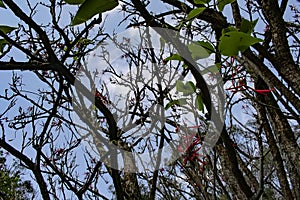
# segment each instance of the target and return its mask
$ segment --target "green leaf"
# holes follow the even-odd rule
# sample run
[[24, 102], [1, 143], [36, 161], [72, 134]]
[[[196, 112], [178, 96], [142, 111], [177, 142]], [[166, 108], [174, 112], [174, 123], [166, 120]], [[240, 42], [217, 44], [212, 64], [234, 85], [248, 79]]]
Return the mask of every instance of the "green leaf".
[[6, 8], [5, 5], [4, 5], [2, 0], [0, 0], [0, 7], [5, 8]]
[[220, 66], [219, 68], [216, 64], [214, 65], [210, 65], [212, 66], [205, 67], [205, 69], [201, 71], [202, 76], [203, 75], [210, 72], [213, 73], [218, 73], [220, 69]]
[[183, 63], [182, 66], [184, 69], [188, 69], [190, 67], [185, 63]]
[[187, 99], [185, 98], [178, 98], [180, 99], [176, 100], [177, 104], [175, 105], [183, 106], [181, 105], [186, 105], [187, 103]]
[[191, 81], [187, 81], [189, 82], [185, 82], [187, 83], [185, 84], [188, 89], [189, 87], [189, 91], [191, 88], [191, 91], [195, 92], [196, 91], [196, 87], [194, 83]]
[[198, 41], [199, 44], [210, 54], [215, 52], [215, 50], [213, 46], [210, 42], [204, 41]]
[[18, 28], [14, 27], [12, 27], [3, 25], [1, 26], [0, 27], [0, 31], [1, 31], [5, 34], [7, 34], [16, 29]]
[[77, 25], [87, 21], [97, 14], [101, 14], [101, 13], [114, 9], [117, 5], [118, 7], [118, 1], [116, 0], [85, 0], [83, 4], [80, 7], [77, 13], [72, 21], [72, 25]]
[[185, 90], [185, 85], [182, 81], [178, 80], [176, 82], [176, 90], [179, 92], [184, 92]]
[[194, 3], [197, 4], [205, 4], [210, 2], [212, 0], [194, 0]]
[[203, 12], [206, 8], [205, 7], [201, 7], [199, 8], [193, 9], [188, 15], [186, 19], [189, 20], [190, 20], [197, 17], [197, 16]]
[[194, 42], [188, 45], [188, 49], [189, 49], [192, 55], [192, 58], [197, 60], [198, 59], [206, 58], [210, 56], [211, 53], [215, 52], [214, 48], [209, 42], [201, 41], [197, 41], [199, 42]]
[[178, 92], [182, 92], [184, 96], [190, 95], [194, 93], [196, 90], [196, 88], [193, 82], [189, 81], [188, 82], [184, 84], [182, 81], [178, 80], [177, 79], [176, 85], [176, 89]]
[[231, 26], [228, 27], [223, 29], [222, 32], [223, 35], [228, 32], [234, 31], [238, 31], [235, 27]]
[[166, 110], [175, 105], [178, 105], [179, 106], [187, 104], [187, 102], [186, 98], [181, 98], [179, 99], [170, 101], [166, 106], [165, 109]]
[[244, 19], [242, 19], [240, 30], [242, 32], [250, 34], [254, 31], [254, 27], [255, 27], [258, 21], [258, 19], [254, 20], [255, 21], [251, 21]]
[[8, 44], [8, 42], [4, 39], [0, 39], [0, 56], [2, 52], [3, 54], [3, 49], [6, 44]]
[[63, 0], [67, 3], [73, 5], [77, 5], [81, 4], [86, 0]]
[[174, 100], [172, 101], [171, 101], [168, 103], [167, 104], [165, 107], [165, 110], [167, 110], [171, 107], [176, 104]]
[[233, 2], [237, 0], [218, 0], [217, 4], [219, 11], [221, 11], [222, 12], [224, 8], [227, 4], [233, 3]]
[[203, 101], [201, 95], [198, 94], [196, 98], [195, 105], [197, 109], [203, 112], [204, 112], [204, 108]]
[[228, 56], [232, 56], [237, 55], [239, 51], [243, 52], [244, 51], [252, 45], [259, 42], [263, 41], [263, 40], [253, 37], [248, 34], [241, 32], [236, 31], [232, 31], [226, 33], [221, 36], [219, 46], [219, 51], [220, 51], [222, 55]]
[[183, 61], [183, 58], [178, 54], [173, 54], [173, 55], [164, 59], [165, 61], [174, 60]]

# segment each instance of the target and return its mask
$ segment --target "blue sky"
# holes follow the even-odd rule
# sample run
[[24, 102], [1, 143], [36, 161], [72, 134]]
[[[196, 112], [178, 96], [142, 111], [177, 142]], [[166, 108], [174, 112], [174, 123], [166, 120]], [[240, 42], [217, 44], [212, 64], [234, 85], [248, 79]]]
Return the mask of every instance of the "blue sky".
[[[124, 23], [121, 27], [117, 27], [119, 20], [123, 18], [123, 13], [116, 10], [106, 13], [107, 17], [105, 26], [105, 30], [110, 33], [114, 31], [118, 33], [122, 32], [128, 24]], [[12, 26], [18, 26], [16, 25], [21, 22], [12, 14], [7, 10], [0, 8], [0, 24]], [[24, 82], [28, 85], [24, 86], [27, 90], [36, 89], [42, 85], [33, 84], [38, 80], [34, 74], [30, 72], [21, 72], [22, 76], [23, 74]], [[2, 94], [4, 93], [4, 89], [8, 87], [8, 83], [12, 81], [11, 80], [12, 73], [8, 72], [0, 71], [0, 93]], [[44, 8], [40, 6], [39, 10], [34, 18], [37, 22], [42, 23], [46, 23], [49, 16]], [[159, 0], [151, 1], [150, 9], [157, 12], [167, 10], [167, 6], [165, 4], [161, 4]], [[237, 117], [245, 122], [247, 121], [248, 117], [247, 115], [242, 113], [241, 108], [237, 108], [236, 113], [235, 113]], [[13, 54], [15, 61], [24, 61], [27, 59], [17, 51], [14, 49]], [[224, 11], [225, 15], [227, 15], [229, 21], [233, 21], [230, 14], [230, 6], [227, 6]], [[28, 12], [28, 8], [27, 10], [26, 7], [25, 1], [19, 1], [18, 4], [20, 7], [24, 8], [24, 12]], [[67, 13], [65, 13], [62, 22], [68, 24], [69, 22], [69, 17]], [[265, 28], [262, 22], [260, 20], [256, 28], [261, 31]], [[0, 113], [6, 106], [4, 102], [0, 100]], [[26, 108], [30, 104], [23, 102], [18, 103]], [[288, 11], [291, 9], [287, 8], [287, 11], [285, 15], [287, 18], [291, 17]], [[69, 10], [76, 10], [76, 6], [69, 6]], [[288, 1], [295, 4], [300, 4], [295, 0]], [[31, 3], [40, 1], [33, 0], [35, 1], [30, 1]], [[20, 141], [16, 140], [15, 143], [20, 143]], [[254, 18], [258, 18], [258, 16], [254, 16]], [[6, 60], [10, 60], [7, 57]]]

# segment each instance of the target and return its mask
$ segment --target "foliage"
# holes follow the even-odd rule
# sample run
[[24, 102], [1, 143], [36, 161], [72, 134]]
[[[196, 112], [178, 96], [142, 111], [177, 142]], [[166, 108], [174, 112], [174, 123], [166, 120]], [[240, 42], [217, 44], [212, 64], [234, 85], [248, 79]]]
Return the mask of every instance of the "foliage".
[[113, 10], [111, 9], [115, 8], [118, 4], [117, 0], [105, 0], [97, 1], [89, 0], [79, 1], [75, 0], [77, 1], [66, 1], [67, 3], [72, 4], [81, 4], [73, 20], [72, 21], [72, 25], [77, 25], [87, 21], [97, 14], [100, 14], [106, 11]]
[[228, 56], [234, 56], [238, 55], [239, 50], [240, 51], [242, 52], [249, 48], [252, 45], [262, 41], [262, 40], [253, 37], [245, 33], [237, 31], [231, 31], [229, 32], [224, 32], [222, 35], [220, 39], [219, 50], [223, 55]]
[[[73, 0], [27, 1], [0, 0], [0, 20], [9, 17], [13, 20], [0, 23], [0, 69], [1, 73], [0, 96], [0, 147], [14, 157], [19, 165], [9, 164], [4, 155], [0, 154], [0, 189], [6, 199], [87, 199], [238, 199], [300, 199], [299, 129], [300, 119], [300, 72], [299, 7], [294, 1], [206, 0], [190, 0], [186, 1], [172, 0], [151, 1], [143, 0]], [[38, 189], [37, 196], [30, 185], [34, 182]], [[24, 182], [21, 172], [31, 179]], [[127, 27], [124, 33], [117, 30]], [[119, 26], [113, 31], [113, 23]], [[167, 154], [159, 149], [167, 150]]]
[[229, 4], [234, 2], [237, 0], [218, 0], [217, 3], [218, 9], [221, 11], [223, 11], [224, 7]]
[[34, 193], [34, 191], [30, 181], [26, 180], [27, 181], [23, 181], [20, 175], [20, 167], [14, 167], [11, 169], [9, 169], [6, 163], [6, 159], [3, 154], [3, 151], [0, 151], [0, 187], [1, 199], [23, 200], [30, 199], [31, 199], [31, 197]]
[[186, 20], [190, 20], [197, 17], [198, 16], [206, 9], [203, 7], [199, 7], [201, 8], [196, 8], [191, 11], [190, 12], [187, 17]]

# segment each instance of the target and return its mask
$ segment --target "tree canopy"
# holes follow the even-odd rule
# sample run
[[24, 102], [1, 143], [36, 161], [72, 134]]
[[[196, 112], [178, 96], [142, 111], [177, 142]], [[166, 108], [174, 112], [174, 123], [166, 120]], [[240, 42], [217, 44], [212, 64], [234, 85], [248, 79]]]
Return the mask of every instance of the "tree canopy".
[[[1, 193], [12, 199], [27, 199], [24, 183], [37, 198], [48, 199], [268, 199], [300, 199], [300, 141], [300, 100], [299, 38], [300, 14], [298, 2], [291, 0], [100, 0], [50, 0], [17, 2], [10, 0], [0, 0], [0, 23], [0, 127], [0, 147], [14, 157], [22, 167], [22, 171], [30, 181], [24, 181], [17, 175], [14, 179], [5, 167], [0, 170], [1, 179], [12, 184], [0, 184]], [[31, 184], [36, 187], [34, 193]], [[1, 166], [5, 166], [1, 159]]]

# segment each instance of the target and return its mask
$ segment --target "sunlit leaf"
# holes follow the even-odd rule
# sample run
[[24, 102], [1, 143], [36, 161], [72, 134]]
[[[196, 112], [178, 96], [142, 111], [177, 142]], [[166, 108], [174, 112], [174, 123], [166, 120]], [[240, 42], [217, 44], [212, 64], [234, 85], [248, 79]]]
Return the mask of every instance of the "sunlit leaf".
[[237, 0], [218, 0], [217, 4], [219, 11], [221, 11], [222, 12], [224, 8], [227, 4], [233, 3], [233, 2]]
[[255, 27], [258, 21], [258, 19], [254, 20], [255, 21], [251, 21], [244, 19], [242, 19], [240, 30], [242, 32], [250, 34], [254, 31], [254, 27]]
[[234, 31], [238, 31], [235, 27], [231, 26], [228, 27], [223, 29], [222, 32], [223, 35], [228, 32]]
[[65, 2], [69, 4], [76, 5], [82, 4], [85, 0], [64, 0]]
[[251, 36], [251, 35], [241, 32], [236, 31], [232, 31], [226, 33], [221, 36], [219, 46], [219, 51], [220, 51], [222, 55], [228, 56], [232, 56], [237, 55], [239, 51], [243, 52], [244, 51], [252, 45], [259, 42], [264, 41], [262, 40]]
[[194, 9], [188, 14], [187, 19], [188, 20], [192, 19], [196, 17], [203, 12], [206, 8], [205, 7], [202, 7]]
[[72, 25], [77, 25], [85, 22], [90, 19], [97, 14], [101, 14], [101, 13], [114, 9], [117, 5], [118, 7], [118, 1], [116, 0], [85, 0], [83, 4], [80, 7], [77, 13], [72, 21]]

